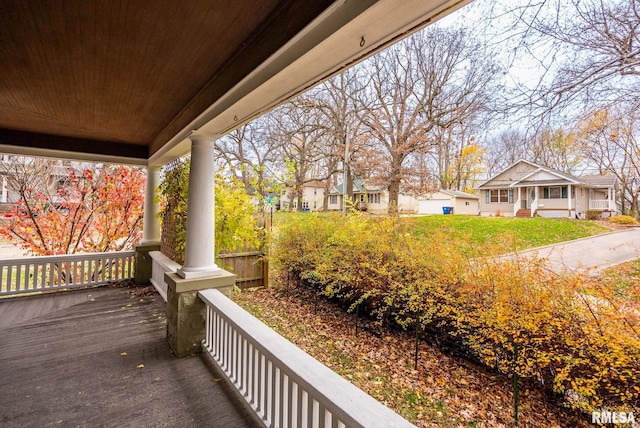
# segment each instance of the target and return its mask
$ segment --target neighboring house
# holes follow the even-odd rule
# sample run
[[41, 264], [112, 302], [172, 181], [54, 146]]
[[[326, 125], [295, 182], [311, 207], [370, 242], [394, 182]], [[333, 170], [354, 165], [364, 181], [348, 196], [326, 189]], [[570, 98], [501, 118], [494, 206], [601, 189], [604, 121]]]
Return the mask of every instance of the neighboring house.
[[[19, 191], [11, 187], [16, 181], [16, 177], [11, 175], [21, 170], [12, 167], [13, 163], [21, 163], [25, 162], [25, 157], [13, 155], [0, 154], [0, 191], [0, 215], [4, 215], [8, 214], [12, 211], [12, 207], [18, 202], [21, 197]], [[54, 205], [64, 200], [57, 193], [60, 188], [70, 184], [69, 174], [72, 171], [79, 176], [83, 173], [78, 168], [65, 165], [58, 161], [59, 164], [50, 166], [47, 180], [37, 182], [41, 184], [36, 190], [51, 195], [51, 200]]]
[[487, 216], [499, 215], [506, 216], [532, 217], [536, 215], [548, 217], [586, 218], [586, 210], [600, 210], [604, 218], [617, 213], [616, 194], [618, 183], [616, 178], [611, 176], [587, 176], [577, 177], [524, 160], [520, 160], [476, 187], [476, 191], [480, 199], [480, 214]]
[[[354, 179], [353, 184], [353, 195], [355, 200], [354, 204], [355, 208], [364, 211], [374, 214], [387, 214], [389, 207], [389, 193], [386, 189], [378, 185], [374, 185], [360, 179]], [[342, 210], [344, 190], [343, 184], [331, 186], [329, 195], [328, 210]], [[416, 211], [417, 207], [417, 202], [415, 198], [401, 193], [398, 198], [398, 212], [403, 213], [411, 213]]]
[[479, 197], [475, 195], [459, 191], [441, 189], [435, 193], [417, 198], [417, 214], [443, 214], [445, 207], [452, 208], [452, 214], [479, 215]]
[[288, 209], [292, 206], [294, 210], [307, 211], [318, 211], [323, 209], [323, 205], [325, 192], [326, 183], [318, 180], [314, 180], [304, 184], [302, 194], [302, 206], [298, 208], [298, 200], [294, 196], [294, 192], [292, 188], [286, 188], [280, 200], [281, 209]]

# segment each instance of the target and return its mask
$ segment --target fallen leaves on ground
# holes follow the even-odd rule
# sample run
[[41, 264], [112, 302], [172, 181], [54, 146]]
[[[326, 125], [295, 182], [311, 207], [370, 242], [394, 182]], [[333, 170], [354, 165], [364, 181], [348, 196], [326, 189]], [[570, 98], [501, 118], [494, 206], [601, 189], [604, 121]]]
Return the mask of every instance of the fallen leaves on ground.
[[[415, 345], [413, 334], [396, 331], [382, 330], [370, 322], [359, 319], [358, 337], [354, 336], [356, 317], [308, 290], [298, 289], [269, 288], [234, 294], [233, 300], [308, 353], [354, 384], [420, 427], [513, 427], [513, 380], [489, 372], [468, 362], [447, 355], [435, 347], [423, 342], [419, 346], [418, 369], [414, 367]], [[519, 427], [589, 427], [588, 419], [551, 405], [534, 389], [520, 386]]]

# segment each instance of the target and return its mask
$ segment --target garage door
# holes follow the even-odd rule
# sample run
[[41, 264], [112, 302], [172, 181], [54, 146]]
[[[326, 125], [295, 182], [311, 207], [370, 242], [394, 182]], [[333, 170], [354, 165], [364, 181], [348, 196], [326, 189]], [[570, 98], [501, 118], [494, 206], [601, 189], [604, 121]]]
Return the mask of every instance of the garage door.
[[432, 199], [428, 200], [418, 200], [418, 214], [443, 214], [443, 207], [451, 206], [452, 202], [450, 199]]

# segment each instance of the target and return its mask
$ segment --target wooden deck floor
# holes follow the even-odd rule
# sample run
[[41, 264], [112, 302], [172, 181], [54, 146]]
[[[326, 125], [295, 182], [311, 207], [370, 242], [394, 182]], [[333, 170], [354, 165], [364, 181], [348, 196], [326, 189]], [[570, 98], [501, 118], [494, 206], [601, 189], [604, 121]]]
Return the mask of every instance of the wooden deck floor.
[[208, 366], [199, 356], [177, 359], [171, 353], [165, 339], [166, 323], [162, 299], [158, 295], [135, 297], [126, 288], [104, 288], [0, 301], [0, 427], [86, 426], [119, 427], [246, 427], [259, 426], [242, 399], [232, 391], [219, 372]]

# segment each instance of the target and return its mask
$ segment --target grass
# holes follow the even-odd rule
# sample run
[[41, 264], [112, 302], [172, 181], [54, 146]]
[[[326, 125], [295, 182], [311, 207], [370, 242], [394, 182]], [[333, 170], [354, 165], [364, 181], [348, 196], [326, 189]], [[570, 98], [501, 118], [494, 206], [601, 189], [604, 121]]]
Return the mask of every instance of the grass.
[[[411, 224], [416, 234], [421, 235], [433, 236], [435, 240], [440, 239], [449, 239], [462, 240], [468, 244], [468, 249], [463, 249], [468, 256], [473, 257], [480, 255], [500, 254], [572, 240], [609, 232], [612, 230], [593, 222], [573, 219], [556, 219], [536, 217], [532, 218], [487, 217], [460, 215], [437, 215], [418, 217], [403, 217], [399, 220]], [[274, 226], [289, 216], [299, 216], [303, 218], [311, 215], [334, 216], [339, 218], [341, 214], [337, 213], [289, 213], [281, 212], [274, 216]]]
[[437, 235], [441, 233], [454, 239], [462, 239], [468, 243], [472, 254], [480, 252], [486, 255], [487, 251], [503, 253], [531, 248], [572, 240], [609, 232], [610, 230], [593, 222], [569, 219], [484, 217], [456, 215], [447, 216], [432, 216], [413, 218], [415, 233], [421, 235]]
[[640, 307], [640, 258], [629, 262], [619, 264], [603, 271], [600, 276], [611, 288], [616, 296], [624, 298], [629, 304], [633, 304], [637, 307]]

